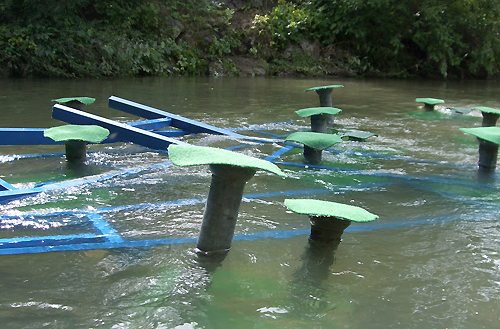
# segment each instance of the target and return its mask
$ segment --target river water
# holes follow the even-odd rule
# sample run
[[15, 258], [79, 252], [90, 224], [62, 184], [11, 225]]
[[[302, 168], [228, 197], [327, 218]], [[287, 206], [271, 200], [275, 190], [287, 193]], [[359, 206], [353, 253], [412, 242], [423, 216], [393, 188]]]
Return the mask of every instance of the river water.
[[[0, 319], [3, 328], [435, 328], [497, 328], [500, 321], [500, 214], [498, 174], [479, 182], [477, 176], [478, 144], [475, 138], [460, 132], [459, 128], [481, 126], [481, 114], [475, 111], [465, 115], [455, 114], [446, 107], [500, 107], [499, 82], [471, 81], [454, 82], [401, 80], [218, 78], [148, 78], [107, 80], [0, 80], [0, 127], [50, 127], [64, 124], [51, 118], [51, 99], [74, 96], [93, 96], [97, 101], [83, 110], [114, 120], [128, 122], [140, 119], [107, 107], [107, 97], [114, 95], [246, 135], [277, 139], [277, 143], [249, 143], [220, 136], [192, 135], [181, 138], [192, 144], [233, 149], [263, 159], [284, 146], [278, 141], [291, 132], [307, 130], [310, 122], [293, 113], [298, 109], [320, 106], [317, 94], [303, 91], [311, 87], [341, 84], [345, 87], [332, 90], [333, 106], [343, 110], [334, 118], [337, 131], [361, 130], [378, 134], [364, 142], [346, 141], [323, 153], [322, 168], [302, 166], [302, 150], [297, 147], [274, 160], [289, 177], [285, 179], [261, 171], [247, 183], [231, 251], [218, 268], [208, 270], [196, 262], [193, 242], [136, 248], [67, 251], [0, 256]], [[168, 162], [168, 154], [129, 143], [91, 145], [85, 175], [120, 173], [111, 178], [0, 204], [0, 238], [92, 232], [83, 212], [97, 212], [125, 239], [197, 238], [209, 185], [210, 172], [207, 166], [177, 168]], [[358, 206], [380, 216], [375, 222], [350, 225], [332, 260], [320, 265], [308, 249], [308, 216], [288, 212], [283, 202], [288, 197], [321, 199]], [[39, 183], [68, 180], [80, 175], [67, 168], [61, 146], [0, 146], [0, 177], [17, 188], [29, 188]], [[418, 96], [445, 99], [445, 104], [428, 113], [415, 100]]]

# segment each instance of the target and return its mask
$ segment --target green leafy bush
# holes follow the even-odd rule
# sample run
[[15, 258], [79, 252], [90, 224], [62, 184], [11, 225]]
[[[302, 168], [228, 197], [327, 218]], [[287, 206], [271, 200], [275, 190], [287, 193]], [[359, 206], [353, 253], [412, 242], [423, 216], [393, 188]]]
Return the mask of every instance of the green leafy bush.
[[294, 3], [280, 0], [277, 6], [272, 9], [270, 13], [263, 15], [255, 15], [253, 22], [253, 29], [257, 30], [259, 35], [272, 46], [281, 49], [285, 48], [289, 42], [299, 43], [302, 38], [309, 36], [310, 30], [310, 16], [305, 7], [302, 7]]
[[459, 0], [455, 1], [427, 0], [377, 0], [373, 1], [361, 0], [311, 0], [309, 12], [314, 13], [314, 31], [325, 44], [334, 44], [366, 60], [376, 68], [390, 75], [456, 76], [461, 77], [465, 75], [480, 76], [492, 75], [498, 73], [498, 63], [495, 59], [500, 53], [500, 48], [498, 31], [499, 25], [499, 8], [497, 0]]

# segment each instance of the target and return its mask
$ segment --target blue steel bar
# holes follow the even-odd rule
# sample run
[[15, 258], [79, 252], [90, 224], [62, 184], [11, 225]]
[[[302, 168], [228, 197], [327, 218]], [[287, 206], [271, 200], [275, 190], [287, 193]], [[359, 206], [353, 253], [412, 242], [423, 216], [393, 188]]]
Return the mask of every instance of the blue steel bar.
[[59, 120], [72, 124], [89, 125], [98, 125], [109, 130], [111, 135], [118, 139], [127, 141], [154, 149], [161, 150], [166, 150], [170, 144], [187, 145], [187, 143], [145, 130], [121, 123], [105, 118], [61, 105], [57, 104], [53, 106], [52, 117]]
[[103, 238], [110, 242], [114, 243], [118, 243], [123, 242], [122, 238], [113, 227], [110, 226], [108, 222], [105, 221], [102, 215], [95, 213], [89, 213], [86, 217], [91, 221], [95, 229], [101, 233]]
[[16, 188], [4, 180], [0, 178], [0, 191], [8, 191], [15, 190], [18, 188]]
[[131, 101], [114, 96], [110, 96], [108, 103], [108, 107], [115, 109], [147, 119], [171, 118], [172, 122], [171, 126], [193, 133], [204, 133], [225, 135], [237, 138], [243, 138], [247, 139], [248, 137], [223, 129], [193, 120], [174, 114], [157, 109]]
[[[0, 128], [0, 145], [63, 145], [65, 142], [56, 142], [50, 138], [44, 136], [44, 132], [47, 128]], [[144, 130], [150, 130], [159, 129], [171, 126], [171, 119], [167, 118], [162, 118], [160, 119], [150, 120], [127, 123], [127, 125]], [[187, 133], [180, 130], [164, 130], [156, 132], [158, 134], [169, 137], [173, 137], [185, 135]], [[101, 143], [109, 143], [120, 142], [122, 141], [113, 136], [108, 138]]]
[[0, 128], [0, 145], [49, 145], [64, 144], [64, 142], [56, 142], [51, 139], [44, 136], [45, 128]]
[[142, 121], [132, 122], [127, 123], [128, 125], [133, 126], [140, 129], [149, 130], [160, 129], [165, 127], [172, 126], [172, 120], [169, 118], [158, 118], [160, 119], [155, 119]]

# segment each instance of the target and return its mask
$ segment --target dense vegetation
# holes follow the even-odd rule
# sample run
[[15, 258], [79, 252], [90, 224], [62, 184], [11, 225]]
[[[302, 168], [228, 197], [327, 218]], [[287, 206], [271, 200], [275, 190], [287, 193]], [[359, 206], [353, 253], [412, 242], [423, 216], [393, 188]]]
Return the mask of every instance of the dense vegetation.
[[[499, 19], [500, 15], [500, 0], [305, 0], [287, 1], [246, 0], [218, 2], [211, 0], [3, 0], [0, 4], [0, 70], [3, 76], [82, 77], [100, 77], [154, 75], [280, 74], [325, 75], [464, 78], [485, 78], [498, 76], [500, 65], [497, 58], [500, 53]], [[254, 67], [245, 71], [244, 64]]]

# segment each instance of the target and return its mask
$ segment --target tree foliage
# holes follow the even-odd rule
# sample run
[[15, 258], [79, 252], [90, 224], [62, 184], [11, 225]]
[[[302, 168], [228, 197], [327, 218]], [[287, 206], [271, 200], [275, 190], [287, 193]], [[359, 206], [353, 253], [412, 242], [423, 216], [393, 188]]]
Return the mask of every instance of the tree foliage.
[[[242, 0], [237, 3], [246, 3], [240, 10], [240, 16], [250, 16], [250, 24], [232, 24], [234, 11], [213, 0], [65, 0], [3, 0], [0, 4], [0, 70], [11, 76], [100, 77], [113, 76], [207, 74], [209, 61], [228, 64], [236, 72], [230, 56], [241, 55], [268, 61], [268, 72], [276, 73], [288, 67], [301, 74], [332, 74], [331, 66], [341, 67], [347, 74], [404, 77], [412, 76], [458, 78], [485, 78], [498, 75], [500, 71], [499, 57], [500, 53], [500, 0], [323, 0], [265, 1], [274, 4], [272, 8], [252, 6], [260, 1]], [[314, 58], [304, 53], [288, 54], [291, 47], [300, 48], [304, 40], [322, 43], [322, 58]]]
[[461, 77], [468, 76], [483, 77], [498, 74], [499, 64], [496, 58], [500, 53], [499, 21], [500, 17], [500, 2], [495, 0], [322, 0], [311, 0], [310, 11], [314, 16], [314, 31], [325, 44], [334, 44], [341, 48], [347, 49], [370, 64], [373, 69], [393, 75], [452, 76]]
[[205, 71], [205, 60], [188, 44], [182, 40], [175, 40], [173, 36], [173, 27], [168, 21], [174, 16], [201, 14], [213, 11], [209, 1], [180, 0], [170, 1], [163, 1], [135, 0], [120, 1], [108, 0], [95, 1], [91, 0], [70, 0], [66, 1], [46, 0], [6, 0], [0, 6], [0, 64], [7, 68], [12, 76], [38, 76], [83, 77], [153, 75], [186, 74], [198, 74]]

